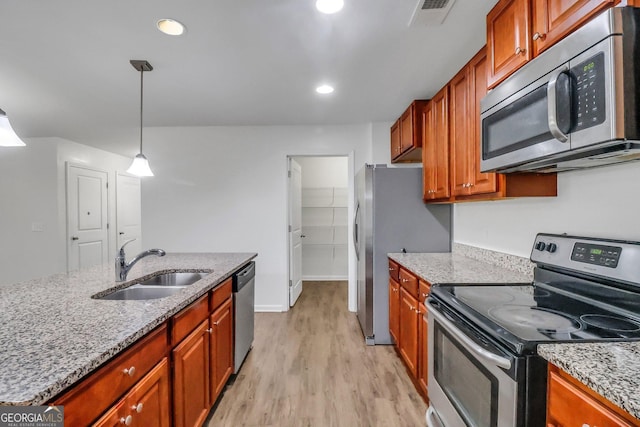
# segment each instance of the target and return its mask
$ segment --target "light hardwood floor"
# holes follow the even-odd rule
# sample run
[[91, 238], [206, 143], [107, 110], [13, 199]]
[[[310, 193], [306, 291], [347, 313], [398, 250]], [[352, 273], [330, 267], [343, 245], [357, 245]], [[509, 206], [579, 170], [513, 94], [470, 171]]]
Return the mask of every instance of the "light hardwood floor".
[[416, 391], [392, 346], [366, 346], [355, 314], [347, 310], [347, 282], [304, 282], [304, 291], [295, 306], [288, 313], [256, 313], [254, 346], [233, 384], [228, 385], [214, 412], [208, 421], [208, 426], [254, 426], [313, 427], [426, 426], [424, 416], [427, 406]]

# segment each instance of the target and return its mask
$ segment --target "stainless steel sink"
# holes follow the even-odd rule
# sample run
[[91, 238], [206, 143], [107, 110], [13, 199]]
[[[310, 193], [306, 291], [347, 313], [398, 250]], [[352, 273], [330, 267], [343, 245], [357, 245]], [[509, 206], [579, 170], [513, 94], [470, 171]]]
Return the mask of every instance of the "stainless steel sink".
[[145, 300], [163, 298], [174, 294], [198, 281], [210, 272], [177, 272], [175, 273], [166, 273], [155, 276], [127, 287], [97, 298], [104, 300]]
[[142, 286], [140, 283], [132, 286], [122, 289], [98, 298], [98, 299], [109, 300], [145, 300], [163, 298], [174, 294], [185, 288], [185, 286], [173, 286], [169, 287], [155, 286]]
[[179, 272], [175, 273], [167, 273], [158, 275], [138, 283], [144, 286], [182, 287], [190, 285], [202, 279], [208, 273], [204, 272], [199, 272], [195, 273], [189, 272]]

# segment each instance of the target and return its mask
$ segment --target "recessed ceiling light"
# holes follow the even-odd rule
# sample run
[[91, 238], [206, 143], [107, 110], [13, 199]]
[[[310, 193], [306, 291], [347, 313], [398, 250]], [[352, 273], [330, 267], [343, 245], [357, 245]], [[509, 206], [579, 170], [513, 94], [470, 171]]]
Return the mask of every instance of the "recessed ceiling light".
[[157, 28], [162, 32], [166, 34], [171, 35], [177, 36], [181, 35], [186, 31], [186, 27], [181, 23], [175, 20], [166, 18], [168, 19], [161, 19], [157, 21]]
[[319, 86], [316, 88], [316, 92], [320, 94], [329, 94], [333, 92], [334, 90], [333, 86], [327, 85], [326, 84], [324, 85]]
[[316, 0], [316, 8], [321, 12], [327, 14], [331, 14], [335, 13], [339, 11], [343, 8], [344, 4], [344, 0]]

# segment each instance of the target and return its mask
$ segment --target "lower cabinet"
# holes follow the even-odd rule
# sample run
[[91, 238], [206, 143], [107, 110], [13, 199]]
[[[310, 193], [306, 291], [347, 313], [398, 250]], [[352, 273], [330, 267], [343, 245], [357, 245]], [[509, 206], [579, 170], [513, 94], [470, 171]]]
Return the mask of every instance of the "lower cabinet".
[[112, 427], [125, 425], [130, 426], [139, 426], [144, 427], [149, 426], [170, 427], [169, 374], [169, 360], [165, 358], [141, 380], [110, 410], [93, 425], [97, 427]]
[[[403, 361], [417, 389], [424, 398], [428, 400], [428, 353], [427, 346], [428, 336], [427, 309], [425, 305], [425, 300], [429, 293], [430, 286], [427, 282], [420, 280], [413, 274], [400, 266], [393, 261], [389, 260], [390, 267], [389, 292], [389, 329], [398, 353]], [[399, 277], [400, 283], [396, 281], [393, 277]]]
[[549, 364], [547, 399], [547, 427], [571, 427], [575, 426], [588, 427], [631, 427], [640, 425], [640, 420], [636, 419], [611, 403], [568, 374], [553, 365]]
[[232, 373], [234, 369], [233, 334], [233, 308], [232, 299], [228, 298], [210, 317], [211, 336], [210, 343], [210, 405], [214, 404]]

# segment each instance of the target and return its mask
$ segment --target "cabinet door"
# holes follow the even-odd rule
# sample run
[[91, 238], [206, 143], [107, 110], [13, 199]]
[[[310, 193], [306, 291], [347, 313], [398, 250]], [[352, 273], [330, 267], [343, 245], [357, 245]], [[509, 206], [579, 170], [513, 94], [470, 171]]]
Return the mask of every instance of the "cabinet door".
[[400, 320], [399, 316], [400, 298], [400, 285], [395, 280], [391, 279], [389, 281], [389, 331], [394, 343], [399, 346], [399, 336]]
[[432, 102], [429, 102], [422, 111], [422, 124], [423, 144], [422, 153], [423, 175], [423, 200], [430, 200], [435, 192], [436, 180], [435, 176], [436, 170], [436, 149], [435, 128], [433, 118], [433, 113]]
[[495, 7], [491, 10], [487, 16], [487, 54], [489, 65], [488, 83], [491, 89], [532, 58], [530, 46], [530, 0], [499, 0]]
[[399, 124], [400, 122], [398, 119], [392, 126], [390, 130], [391, 138], [391, 158], [392, 160], [396, 158], [401, 154], [400, 132], [400, 128]]
[[567, 35], [590, 18], [605, 9], [614, 5], [618, 1], [614, 0], [537, 0], [532, 2], [532, 44], [534, 56], [543, 51]]
[[449, 198], [450, 194], [449, 177], [449, 128], [448, 91], [448, 87], [446, 87], [436, 94], [432, 100], [434, 149], [435, 153], [435, 183], [434, 190], [431, 199], [444, 199]]
[[418, 356], [418, 383], [424, 395], [428, 397], [428, 331], [427, 308], [423, 303], [419, 303], [418, 308], [419, 323], [418, 340], [419, 347]]
[[169, 378], [169, 368], [168, 359], [164, 358], [151, 372], [136, 384], [133, 389], [99, 420], [93, 425], [97, 427], [106, 427], [127, 425], [145, 427], [169, 427], [170, 423]]
[[209, 391], [210, 377], [209, 369], [210, 363], [209, 359], [210, 345], [209, 318], [202, 323], [172, 351], [173, 362], [174, 366], [173, 376], [174, 423], [175, 427], [189, 427], [202, 425], [209, 411], [210, 405]]
[[480, 161], [482, 153], [481, 148], [481, 134], [482, 130], [480, 118], [481, 111], [480, 106], [480, 102], [487, 92], [487, 65], [486, 46], [471, 60], [469, 64], [470, 118], [469, 123], [470, 139], [470, 144], [468, 148], [468, 154], [471, 159], [471, 179], [470, 194], [480, 194], [493, 193], [497, 191], [498, 179], [496, 173], [482, 173], [480, 169]]
[[210, 353], [211, 389], [210, 394], [211, 398], [210, 403], [212, 405], [220, 394], [228, 379], [233, 372], [233, 309], [232, 298], [228, 298], [210, 317], [211, 334]]
[[472, 125], [470, 103], [469, 77], [468, 68], [465, 67], [452, 79], [449, 85], [450, 101], [450, 118], [449, 118], [451, 150], [451, 182], [453, 195], [465, 195], [470, 194], [473, 163], [476, 150], [472, 147], [471, 130]]
[[416, 298], [400, 286], [400, 340], [399, 351], [413, 377], [417, 378], [418, 352], [418, 306]]
[[414, 145], [414, 126], [413, 117], [414, 105], [412, 104], [402, 115], [400, 119], [400, 151], [404, 153], [407, 150], [411, 149]]

